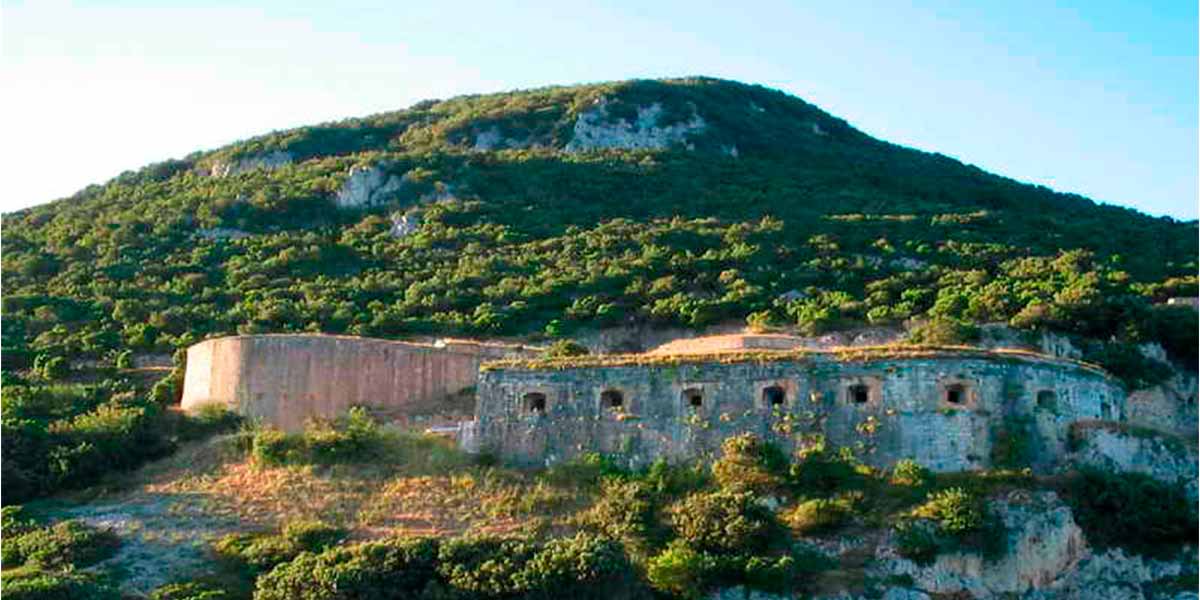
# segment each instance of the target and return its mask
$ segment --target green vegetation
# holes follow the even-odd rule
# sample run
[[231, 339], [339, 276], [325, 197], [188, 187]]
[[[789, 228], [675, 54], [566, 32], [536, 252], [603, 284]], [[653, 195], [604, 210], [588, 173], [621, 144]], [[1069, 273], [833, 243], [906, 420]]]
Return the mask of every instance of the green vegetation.
[[1157, 557], [1172, 553], [1181, 545], [1193, 542], [1198, 534], [1197, 515], [1194, 503], [1189, 501], [1182, 486], [1165, 484], [1139, 473], [1115, 474], [1086, 468], [1074, 478], [1067, 491], [1074, 515], [1090, 542], [1101, 548], [1119, 546], [1136, 553]]
[[490, 538], [464, 538], [441, 541], [430, 539], [401, 539], [365, 543], [332, 549], [320, 554], [307, 553], [259, 578], [254, 595], [255, 600], [326, 600], [360, 598], [453, 598], [470, 599], [560, 597], [607, 598], [615, 586], [624, 586], [629, 576], [629, 566], [619, 545], [605, 539], [581, 534], [540, 544], [514, 539]]
[[248, 575], [253, 576], [267, 572], [278, 565], [292, 560], [304, 552], [321, 552], [341, 542], [348, 535], [345, 530], [317, 521], [299, 521], [286, 524], [279, 533], [257, 534], [229, 534], [216, 541], [213, 548], [217, 556]]
[[75, 570], [88, 567], [114, 556], [121, 542], [111, 531], [96, 528], [76, 520], [61, 521], [49, 526], [44, 526], [22, 514], [21, 506], [4, 507], [2, 541], [0, 561], [4, 567], [0, 582], [5, 598], [16, 598], [20, 600], [115, 600], [121, 596], [106, 576], [93, 573], [82, 573]]
[[343, 416], [332, 422], [318, 420], [310, 421], [303, 433], [287, 433], [268, 428], [259, 429], [252, 439], [252, 455], [257, 462], [264, 465], [311, 464], [331, 464], [362, 461], [378, 457], [387, 450], [388, 438], [368, 413], [362, 407], [353, 407]]
[[[152, 439], [180, 390], [178, 369], [144, 400], [118, 400], [140, 356], [173, 353], [205, 337], [237, 333], [318, 331], [394, 338], [429, 333], [565, 338], [580, 330], [623, 324], [699, 327], [731, 320], [814, 333], [847, 326], [925, 321], [913, 338], [928, 343], [962, 343], [980, 322], [1006, 322], [1025, 330], [1048, 329], [1105, 342], [1081, 343], [1087, 355], [1135, 386], [1156, 381], [1165, 371], [1136, 351], [1134, 344], [1159, 340], [1181, 365], [1196, 365], [1196, 313], [1187, 308], [1156, 305], [1169, 296], [1196, 296], [1197, 225], [1146, 215], [994, 176], [948, 158], [879, 142], [803, 101], [774, 90], [703, 78], [552, 88], [420, 103], [406, 110], [279, 132], [130, 172], [62, 200], [4, 216], [2, 336], [5, 401], [5, 455], [32, 458], [4, 463], [4, 502], [15, 502], [96, 478], [94, 472], [131, 467], [170, 448]], [[663, 123], [705, 119], [683, 149], [565, 152], [576, 118], [602, 98], [610, 121], [635, 115], [638, 107], [660, 103]], [[378, 206], [339, 210], [331, 200], [351, 166], [371, 164], [404, 181], [397, 193]], [[69, 402], [75, 409], [31, 419], [8, 409], [10, 395], [33, 396], [64, 383], [92, 386]], [[276, 151], [291, 153], [292, 164], [217, 177], [201, 173], [212, 166]], [[479, 134], [493, 131], [520, 147], [487, 152], [472, 149]], [[420, 217], [416, 231], [400, 238], [390, 234], [394, 212]], [[108, 453], [109, 440], [120, 438], [134, 452]]]
[[940, 552], [968, 549], [979, 552], [987, 559], [995, 559], [1007, 550], [1007, 533], [1000, 519], [989, 512], [982, 497], [961, 487], [950, 487], [945, 489], [930, 491], [924, 503], [910, 511], [910, 518], [902, 521], [895, 527], [898, 550], [901, 554], [919, 564], [930, 564]]

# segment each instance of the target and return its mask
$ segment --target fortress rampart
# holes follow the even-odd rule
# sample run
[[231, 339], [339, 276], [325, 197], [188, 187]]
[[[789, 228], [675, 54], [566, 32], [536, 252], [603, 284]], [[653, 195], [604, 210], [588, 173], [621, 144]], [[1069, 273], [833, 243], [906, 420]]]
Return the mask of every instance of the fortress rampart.
[[520, 351], [519, 347], [452, 340], [436, 345], [328, 335], [255, 335], [210, 339], [188, 348], [182, 406], [185, 410], [217, 402], [247, 417], [256, 417], [285, 430], [297, 430], [311, 417], [333, 418], [353, 406], [363, 406], [404, 415], [475, 385], [481, 360], [504, 357]]
[[619, 456], [633, 466], [644, 465], [660, 457], [675, 461], [712, 458], [726, 437], [752, 432], [791, 451], [822, 435], [831, 445], [856, 448], [867, 462], [881, 467], [909, 457], [936, 471], [955, 471], [988, 467], [1000, 432], [1016, 422], [1027, 430], [1037, 466], [1047, 467], [1066, 454], [1070, 424], [1082, 420], [1122, 421], [1125, 411], [1125, 390], [1100, 369], [1082, 363], [1023, 352], [893, 346], [836, 351], [762, 351], [674, 357], [645, 355], [582, 357], [573, 359], [484, 363], [479, 382], [476, 418], [462, 440], [468, 449], [494, 452], [507, 460], [527, 464], [549, 464], [592, 451]]

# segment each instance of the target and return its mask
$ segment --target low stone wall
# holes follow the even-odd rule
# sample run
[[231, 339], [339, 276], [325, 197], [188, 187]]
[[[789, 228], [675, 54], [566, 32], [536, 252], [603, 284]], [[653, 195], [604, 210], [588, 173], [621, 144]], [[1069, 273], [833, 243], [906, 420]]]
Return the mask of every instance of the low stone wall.
[[909, 457], [938, 472], [989, 467], [996, 431], [1010, 418], [1020, 418], [1031, 428], [1038, 468], [1051, 465], [1067, 452], [1070, 423], [1083, 419], [1120, 420], [1124, 412], [1124, 389], [1100, 371], [1068, 361], [985, 352], [928, 354], [897, 358], [861, 352], [852, 359], [833, 353], [696, 357], [681, 360], [596, 362], [486, 365], [480, 378], [476, 416], [467, 449], [493, 452], [520, 464], [548, 464], [591, 451], [623, 456], [631, 465], [643, 465], [660, 457], [675, 461], [713, 458], [725, 437], [749, 431], [792, 451], [822, 434], [832, 445], [855, 448], [869, 463], [884, 466]]
[[520, 350], [516, 348], [457, 341], [439, 345], [410, 343], [343, 336], [315, 335], [256, 335], [211, 339], [192, 346], [188, 351], [182, 406], [186, 411], [208, 403], [220, 403], [245, 416], [255, 418], [285, 430], [298, 430], [309, 417], [333, 418], [353, 406], [366, 406], [400, 419], [412, 412], [436, 413], [438, 402], [475, 385], [480, 361]]

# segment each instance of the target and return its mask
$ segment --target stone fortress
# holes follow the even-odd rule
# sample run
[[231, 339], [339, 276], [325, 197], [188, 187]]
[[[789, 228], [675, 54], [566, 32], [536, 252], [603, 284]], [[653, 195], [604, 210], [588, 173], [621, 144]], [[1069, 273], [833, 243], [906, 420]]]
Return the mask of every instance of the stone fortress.
[[1073, 360], [1023, 350], [889, 345], [832, 349], [803, 348], [798, 338], [778, 335], [726, 335], [677, 341], [651, 352], [540, 359], [536, 347], [455, 340], [418, 343], [304, 334], [239, 336], [208, 340], [189, 348], [183, 398], [184, 410], [215, 402], [285, 430], [297, 430], [310, 418], [333, 418], [353, 406], [364, 406], [386, 419], [406, 424], [447, 425], [467, 451], [491, 453], [516, 464], [547, 465], [591, 452], [604, 453], [635, 467], [662, 458], [673, 461], [711, 458], [728, 436], [750, 431], [790, 452], [823, 437], [831, 447], [851, 447], [868, 463], [883, 467], [908, 457], [938, 472], [988, 468], [1015, 423], [1024, 430], [1038, 469], [1052, 469], [1071, 449], [1073, 427], [1106, 424], [1119, 427], [1136, 414], [1122, 385], [1098, 367]]

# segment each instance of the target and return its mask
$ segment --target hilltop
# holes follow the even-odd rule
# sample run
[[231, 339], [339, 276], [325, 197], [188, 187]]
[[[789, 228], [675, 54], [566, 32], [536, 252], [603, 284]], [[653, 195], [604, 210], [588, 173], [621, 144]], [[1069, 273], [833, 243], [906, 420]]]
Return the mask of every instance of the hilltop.
[[[660, 463], [634, 473], [595, 453], [544, 471], [514, 469], [372, 421], [364, 410], [287, 435], [218, 410], [178, 413], [183, 348], [207, 337], [232, 334], [317, 332], [403, 339], [434, 335], [511, 338], [574, 354], [580, 338], [602, 352], [645, 350], [604, 341], [603, 334], [620, 328], [671, 332], [740, 329], [814, 336], [871, 327], [914, 345], [845, 352], [975, 352], [965, 346], [1058, 344], [1063, 355], [1100, 365], [1130, 388], [1153, 388], [1154, 407], [1185, 403], [1195, 387], [1197, 312], [1164, 300], [1197, 295], [1197, 223], [1153, 217], [991, 174], [949, 158], [876, 140], [827, 112], [780, 91], [707, 77], [560, 87], [422, 102], [404, 110], [274, 133], [131, 171], [65, 199], [3, 216], [3, 473], [5, 592], [116, 598], [112, 577], [129, 594], [158, 589], [153, 598], [335, 598], [384, 594], [447, 598], [690, 596], [705, 590], [889, 594], [916, 587], [941, 593], [1020, 592], [1036, 581], [1064, 594], [1134, 583], [1155, 594], [1195, 588], [1194, 554], [1179, 549], [1195, 536], [1195, 515], [1181, 479], [1100, 472], [1035, 476], [1026, 469], [1028, 421], [994, 431], [1006, 471], [934, 474], [907, 460], [888, 470], [868, 467], [851, 447], [833, 448], [820, 439], [792, 457], [750, 435], [730, 438], [714, 468]], [[1138, 455], [1139, 467], [1194, 468], [1194, 444], [1126, 423], [1081, 422], [1071, 428], [1072, 451], [1083, 465], [1113, 448]], [[1005, 565], [959, 580], [934, 559], [961, 552]], [[668, 355], [558, 358], [545, 365], [679, 359]]]
[[[1004, 179], [948, 158], [879, 141], [798, 98], [764, 87], [704, 78], [558, 87], [419, 103], [405, 110], [274, 133], [129, 172], [65, 199], [3, 216], [3, 365], [5, 380], [5, 457], [22, 454], [30, 462], [5, 460], [5, 497], [20, 497], [87, 481], [91, 475], [138, 459], [92, 460], [108, 444], [73, 429], [97, 424], [81, 419], [117, 402], [124, 435], [146, 435], [141, 451], [152, 456], [163, 448], [157, 414], [178, 398], [181, 363], [169, 356], [205, 337], [228, 334], [306, 331], [397, 338], [436, 334], [551, 340], [619, 326], [703, 328], [732, 323], [811, 335], [865, 325], [912, 328], [913, 342], [970, 344], [981, 323], [1004, 323], [1023, 331], [1051, 330], [1074, 337], [1082, 359], [1101, 364], [1137, 388], [1169, 374], [1164, 361], [1196, 365], [1196, 311], [1159, 304], [1171, 296], [1196, 296], [1197, 226]], [[146, 378], [164, 375], [149, 406], [141, 404]], [[63, 453], [55, 474], [44, 464], [53, 452]], [[1151, 341], [1165, 346], [1166, 355], [1138, 350]]]

